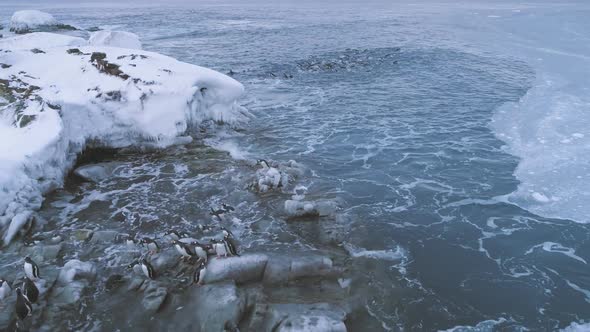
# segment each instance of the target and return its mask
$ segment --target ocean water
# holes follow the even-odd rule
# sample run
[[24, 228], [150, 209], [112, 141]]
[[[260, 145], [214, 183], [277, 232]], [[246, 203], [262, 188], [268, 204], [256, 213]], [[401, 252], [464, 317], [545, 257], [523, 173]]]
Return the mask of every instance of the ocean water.
[[[210, 206], [226, 200], [240, 207], [242, 223], [235, 226], [248, 251], [312, 249], [333, 253], [354, 275], [352, 287], [362, 294], [365, 313], [348, 319], [349, 330], [433, 331], [438, 330], [473, 331], [551, 331], [590, 318], [590, 249], [588, 215], [590, 151], [590, 5], [579, 3], [500, 4], [494, 3], [463, 4], [354, 2], [321, 4], [304, 2], [272, 4], [246, 3], [110, 5], [104, 4], [36, 4], [62, 21], [86, 28], [100, 26], [138, 33], [146, 49], [230, 74], [245, 85], [247, 92], [241, 104], [256, 116], [245, 128], [206, 133], [195, 143], [154, 153], [125, 152], [100, 156], [100, 160], [115, 161], [123, 165], [116, 177], [95, 185], [70, 179], [65, 187], [50, 195], [40, 213], [57, 229], [104, 228], [149, 234], [191, 218], [206, 218]], [[306, 168], [298, 181], [307, 188], [307, 198], [337, 200], [339, 211], [319, 220], [291, 221], [283, 211], [284, 194], [255, 195], [241, 187], [249, 169], [243, 159], [295, 160]], [[74, 315], [63, 320], [79, 329], [90, 329], [99, 320], [104, 329], [117, 325], [133, 313], [123, 312], [112, 315], [100, 305], [90, 303], [86, 309], [87, 322]], [[71, 256], [98, 259], [100, 253], [80, 248]], [[2, 5], [3, 19], [26, 5]], [[116, 252], [110, 252], [101, 264], [116, 264]], [[109, 303], [102, 294], [94, 295], [94, 303]], [[337, 234], [334, 240], [320, 236], [328, 231]]]

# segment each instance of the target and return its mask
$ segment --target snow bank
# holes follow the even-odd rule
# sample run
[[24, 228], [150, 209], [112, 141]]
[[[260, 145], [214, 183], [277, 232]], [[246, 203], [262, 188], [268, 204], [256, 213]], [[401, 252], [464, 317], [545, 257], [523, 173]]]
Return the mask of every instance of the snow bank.
[[106, 46], [119, 47], [131, 49], [142, 49], [142, 45], [137, 35], [129, 32], [119, 31], [97, 31], [92, 34], [89, 39], [88, 44], [95, 46]]
[[14, 13], [11, 19], [9, 26], [10, 31], [17, 33], [25, 33], [47, 29], [76, 29], [70, 26], [62, 24], [55, 19], [51, 14], [35, 10], [22, 10]]
[[145, 145], [165, 147], [180, 141], [186, 141], [191, 129], [208, 120], [234, 125], [246, 120], [248, 115], [235, 101], [243, 94], [243, 86], [238, 82], [213, 70], [185, 63], [156, 53], [112, 47], [80, 46], [73, 49], [70, 45], [84, 45], [79, 38], [43, 33], [34, 33], [0, 40], [0, 61], [3, 65], [0, 70], [0, 234], [4, 233], [17, 216], [40, 207], [44, 193], [61, 185], [65, 174], [73, 165], [77, 156], [86, 146], [117, 147]]

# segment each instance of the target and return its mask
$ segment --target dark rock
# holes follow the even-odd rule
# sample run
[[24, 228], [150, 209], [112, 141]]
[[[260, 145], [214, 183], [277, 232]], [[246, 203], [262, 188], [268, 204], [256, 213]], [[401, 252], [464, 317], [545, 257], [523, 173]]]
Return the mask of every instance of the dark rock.
[[31, 52], [35, 54], [42, 54], [47, 53], [42, 50], [37, 48], [33, 48], [32, 50], [31, 48]]
[[157, 312], [161, 307], [165, 300], [167, 295], [167, 290], [165, 287], [161, 287], [159, 283], [152, 281], [143, 283], [148, 285], [144, 291], [145, 295], [142, 301], [142, 305], [143, 305], [148, 314], [153, 314]]

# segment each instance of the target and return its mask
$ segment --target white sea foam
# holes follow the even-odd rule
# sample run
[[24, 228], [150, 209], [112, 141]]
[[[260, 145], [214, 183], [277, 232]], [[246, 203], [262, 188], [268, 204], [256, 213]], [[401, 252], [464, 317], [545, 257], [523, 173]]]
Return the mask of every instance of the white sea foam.
[[494, 326], [508, 321], [504, 318], [500, 318], [496, 320], [488, 320], [480, 322], [474, 326], [458, 326], [445, 330], [438, 330], [441, 332], [489, 332], [494, 331]]
[[531, 254], [537, 248], [541, 248], [547, 252], [563, 254], [571, 258], [579, 261], [585, 264], [587, 264], [586, 260], [579, 256], [575, 254], [575, 250], [572, 248], [566, 247], [558, 243], [552, 242], [545, 242], [534, 246], [525, 252], [525, 256]]
[[397, 245], [395, 249], [373, 250], [368, 250], [364, 248], [357, 247], [353, 245], [349, 244], [345, 244], [345, 248], [349, 253], [352, 257], [359, 258], [369, 258], [374, 259], [395, 261], [403, 259], [407, 254], [405, 250], [401, 247]]
[[585, 332], [590, 331], [590, 323], [582, 322], [572, 322], [571, 324], [563, 329], [561, 329], [561, 332]]

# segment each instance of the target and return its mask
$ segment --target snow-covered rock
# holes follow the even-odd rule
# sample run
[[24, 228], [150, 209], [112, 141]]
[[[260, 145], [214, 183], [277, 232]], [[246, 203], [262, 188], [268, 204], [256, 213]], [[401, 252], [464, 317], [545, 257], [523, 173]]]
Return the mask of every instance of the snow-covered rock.
[[211, 283], [226, 280], [233, 280], [238, 283], [242, 283], [262, 280], [266, 264], [268, 260], [267, 256], [263, 254], [249, 254], [237, 257], [221, 258], [211, 258], [207, 265], [207, 270], [204, 279], [204, 283]]
[[123, 31], [108, 31], [107, 30], [94, 32], [90, 37], [88, 43], [93, 46], [108, 46], [126, 48], [131, 49], [135, 49], [142, 50], [142, 45], [138, 36], [132, 33]]
[[11, 19], [9, 26], [10, 31], [17, 33], [27, 33], [35, 31], [62, 29], [72, 30], [76, 28], [63, 24], [57, 21], [51, 14], [36, 10], [22, 10], [14, 13]]
[[[62, 185], [64, 176], [74, 165], [77, 155], [89, 145], [116, 148], [134, 146], [166, 147], [187, 140], [187, 134], [198, 131], [194, 129], [207, 120], [235, 125], [248, 119], [249, 115], [236, 101], [243, 93], [243, 86], [232, 78], [212, 70], [178, 61], [172, 58], [151, 52], [112, 47], [82, 46], [85, 42], [79, 38], [47, 33], [32, 33], [0, 40], [0, 63], [5, 64], [0, 70], [0, 174], [0, 233], [4, 233], [15, 216], [40, 208], [44, 193]], [[30, 52], [34, 47], [41, 52]]]
[[322, 255], [311, 253], [305, 253], [301, 255], [294, 254], [291, 256], [270, 256], [265, 269], [263, 279], [265, 283], [279, 283], [291, 281], [300, 278], [307, 277], [326, 276], [337, 272], [333, 267], [333, 263], [331, 259]]
[[58, 276], [58, 280], [61, 285], [66, 285], [70, 283], [75, 280], [83, 279], [92, 280], [96, 277], [96, 268], [92, 263], [88, 262], [84, 262], [74, 259], [67, 262], [63, 267]]
[[333, 214], [337, 209], [338, 205], [335, 201], [329, 200], [306, 201], [296, 200], [287, 200], [284, 204], [285, 211], [289, 217], [311, 217], [328, 216]]

